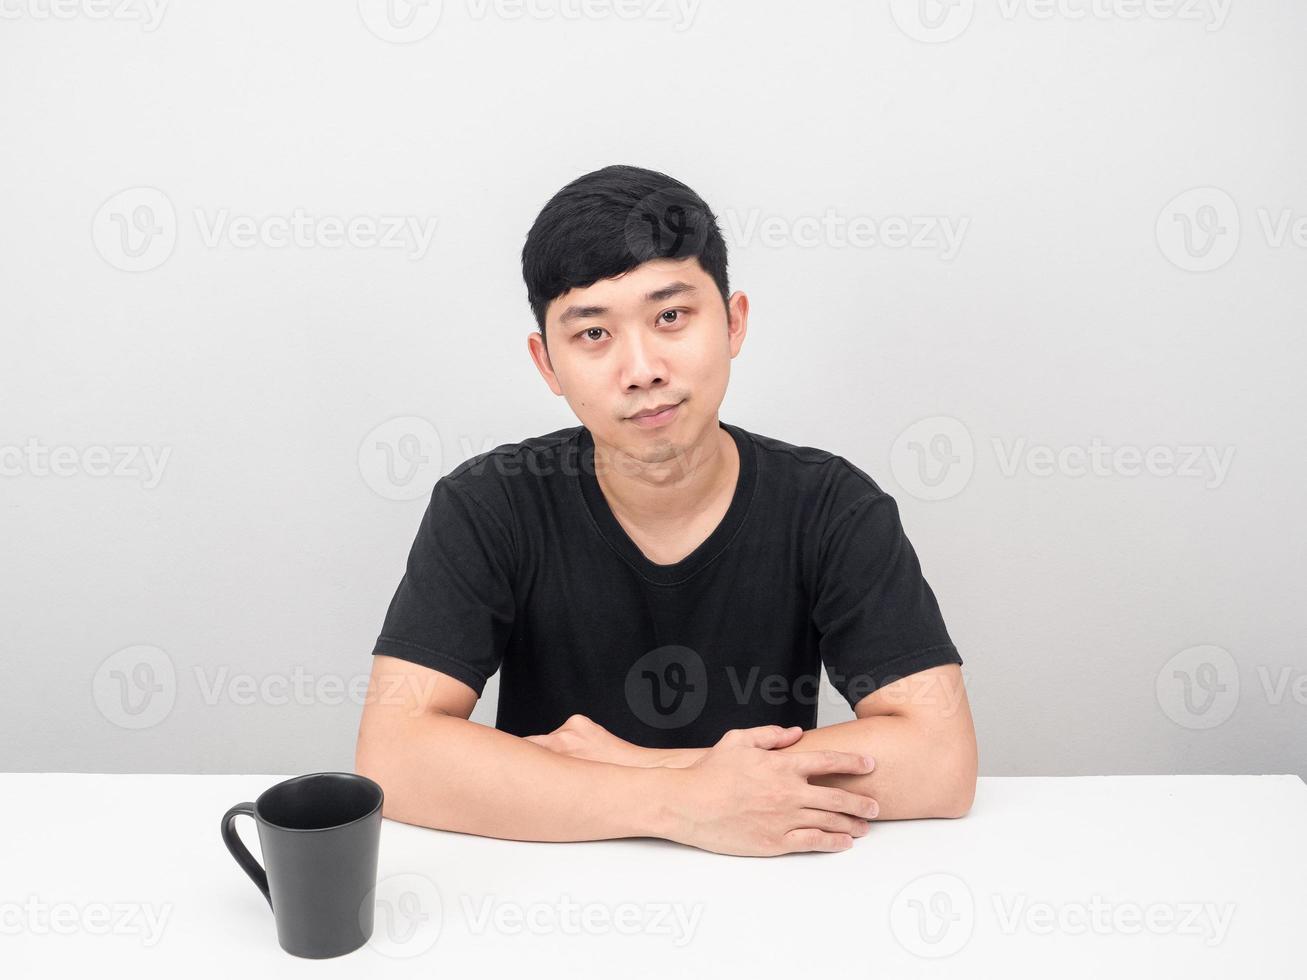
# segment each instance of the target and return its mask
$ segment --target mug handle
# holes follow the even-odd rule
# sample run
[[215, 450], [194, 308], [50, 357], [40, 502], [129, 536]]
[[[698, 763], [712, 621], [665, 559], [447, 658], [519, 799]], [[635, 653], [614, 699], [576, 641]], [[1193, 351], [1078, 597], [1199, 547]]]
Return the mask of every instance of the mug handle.
[[244, 802], [231, 807], [223, 817], [221, 825], [221, 834], [226, 847], [241, 867], [260, 890], [271, 908], [272, 904], [266, 872], [250, 853], [234, 828], [235, 818], [240, 815], [254, 816], [254, 803]]

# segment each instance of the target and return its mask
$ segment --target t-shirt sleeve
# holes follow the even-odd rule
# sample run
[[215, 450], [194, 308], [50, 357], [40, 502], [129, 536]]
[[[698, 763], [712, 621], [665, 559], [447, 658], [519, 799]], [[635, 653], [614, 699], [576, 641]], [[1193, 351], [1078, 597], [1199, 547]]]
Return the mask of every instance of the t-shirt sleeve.
[[924, 579], [918, 558], [903, 529], [896, 501], [886, 492], [873, 492], [849, 505], [830, 525], [820, 547], [812, 619], [818, 632], [821, 657], [833, 687], [853, 706], [867, 695], [893, 681], [931, 667], [963, 662], [947, 631], [933, 591]]
[[516, 614], [512, 585], [515, 551], [512, 534], [491, 510], [447, 477], [437, 481], [408, 557], [406, 570], [391, 601], [373, 652], [411, 661], [441, 671], [468, 685], [480, 696], [486, 681], [499, 668]]

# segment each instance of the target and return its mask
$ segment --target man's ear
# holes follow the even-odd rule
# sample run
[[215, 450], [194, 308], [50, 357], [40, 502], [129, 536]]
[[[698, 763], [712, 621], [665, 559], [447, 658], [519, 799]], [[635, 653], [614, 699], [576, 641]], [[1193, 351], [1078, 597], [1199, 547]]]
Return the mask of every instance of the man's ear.
[[749, 308], [749, 302], [746, 294], [742, 291], [737, 291], [731, 295], [727, 305], [728, 321], [728, 339], [732, 358], [737, 356], [741, 348], [747, 333], [747, 323]]
[[537, 330], [530, 333], [527, 340], [529, 353], [535, 366], [550, 389], [556, 395], [562, 395], [562, 389], [554, 372], [549, 354], [542, 334]]

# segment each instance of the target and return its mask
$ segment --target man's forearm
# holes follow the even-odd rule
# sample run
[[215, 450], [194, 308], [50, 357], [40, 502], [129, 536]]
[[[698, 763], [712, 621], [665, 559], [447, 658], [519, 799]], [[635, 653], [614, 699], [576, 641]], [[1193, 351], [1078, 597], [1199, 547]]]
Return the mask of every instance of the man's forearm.
[[[974, 795], [976, 772], [976, 750], [974, 738], [939, 738], [908, 718], [884, 714], [807, 730], [799, 741], [777, 752], [798, 752], [830, 749], [869, 754], [876, 760], [876, 768], [869, 774], [814, 777], [809, 782], [837, 787], [874, 798], [880, 806], [878, 820], [961, 816], [970, 808]], [[693, 748], [669, 749], [639, 748], [629, 765], [682, 768], [693, 764], [707, 749]]]
[[572, 841], [667, 835], [670, 816], [666, 805], [670, 773], [666, 769], [630, 767], [563, 756], [510, 734], [456, 716], [428, 713], [388, 722], [386, 728], [362, 732], [356, 755], [356, 771], [377, 781], [385, 792], [383, 815], [402, 822], [505, 839], [544, 841]]
[[879, 820], [962, 816], [969, 810], [974, 798], [976, 771], [976, 751], [974, 738], [941, 737], [912, 719], [892, 714], [867, 717], [808, 730], [796, 744], [776, 751], [809, 751], [829, 749], [870, 754], [876, 762], [872, 772], [861, 775], [832, 775], [812, 777], [810, 782], [844, 789], [873, 797], [879, 804]]

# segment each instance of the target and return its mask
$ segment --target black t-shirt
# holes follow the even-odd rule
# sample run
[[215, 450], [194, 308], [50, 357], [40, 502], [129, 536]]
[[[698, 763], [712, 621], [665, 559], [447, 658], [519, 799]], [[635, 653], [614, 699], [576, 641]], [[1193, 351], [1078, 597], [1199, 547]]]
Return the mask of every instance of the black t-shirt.
[[859, 468], [830, 452], [792, 445], [720, 422], [737, 443], [740, 465], [735, 492], [724, 519], [701, 545], [677, 564], [659, 565], [646, 558], [612, 514], [595, 476], [593, 439], [581, 425], [494, 449], [460, 464], [436, 483], [374, 651], [437, 669], [480, 691], [497, 669], [501, 672], [496, 727], [519, 736], [550, 732], [574, 713], [586, 714], [623, 739], [654, 748], [712, 746], [728, 729], [770, 724], [815, 727], [821, 666], [850, 706], [882, 685], [930, 667], [962, 662], [903, 528], [895, 501]]

